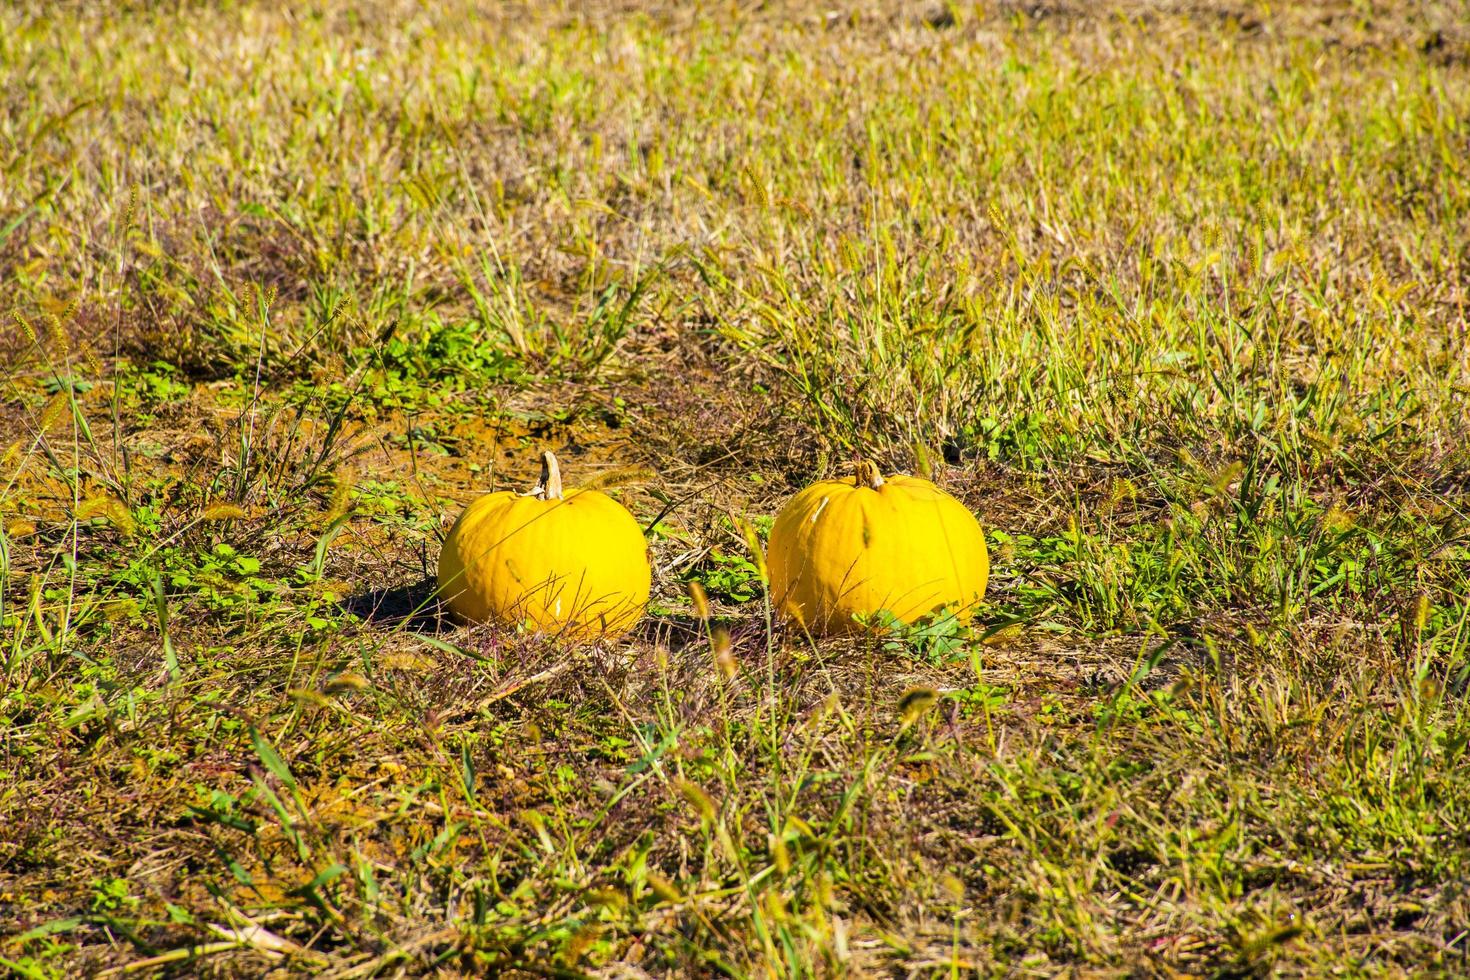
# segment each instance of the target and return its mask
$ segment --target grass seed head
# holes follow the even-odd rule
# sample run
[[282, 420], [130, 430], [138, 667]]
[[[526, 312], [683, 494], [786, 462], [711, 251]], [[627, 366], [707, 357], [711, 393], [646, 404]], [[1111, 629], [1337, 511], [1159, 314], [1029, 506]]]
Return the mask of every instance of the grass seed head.
[[244, 519], [248, 516], [248, 512], [238, 505], [230, 502], [216, 502], [205, 508], [200, 515], [201, 520], [208, 521], [220, 521]]

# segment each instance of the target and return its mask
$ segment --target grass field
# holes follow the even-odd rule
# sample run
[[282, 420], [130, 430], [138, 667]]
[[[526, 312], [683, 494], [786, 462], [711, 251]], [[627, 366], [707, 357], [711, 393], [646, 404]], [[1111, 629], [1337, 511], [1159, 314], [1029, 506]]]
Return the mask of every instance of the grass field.
[[[1465, 975], [1470, 958], [1470, 11], [1464, 3], [1313, 2], [769, 3], [46, 3], [0, 5], [0, 918], [0, 970], [19, 976], [452, 976]], [[756, 550], [783, 500], [814, 479], [850, 473], [858, 454], [937, 480], [972, 508], [987, 528], [995, 573], [978, 621], [818, 643], [774, 621]], [[630, 638], [585, 646], [449, 622], [436, 610], [431, 577], [447, 524], [476, 493], [533, 483], [542, 449], [557, 451], [569, 483], [608, 486], [649, 530], [655, 599]]]

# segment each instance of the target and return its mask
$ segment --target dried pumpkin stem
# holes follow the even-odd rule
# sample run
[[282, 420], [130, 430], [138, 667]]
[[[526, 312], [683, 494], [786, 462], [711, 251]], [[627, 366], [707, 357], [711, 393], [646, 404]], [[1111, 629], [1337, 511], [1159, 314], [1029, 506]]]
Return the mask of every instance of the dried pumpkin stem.
[[563, 499], [563, 490], [558, 461], [552, 452], [547, 451], [542, 453], [542, 468], [538, 483], [533, 493], [544, 499]]
[[856, 464], [855, 475], [855, 485], [868, 487], [875, 490], [882, 486], [885, 482], [877, 466], [871, 461], [867, 459], [862, 459]]

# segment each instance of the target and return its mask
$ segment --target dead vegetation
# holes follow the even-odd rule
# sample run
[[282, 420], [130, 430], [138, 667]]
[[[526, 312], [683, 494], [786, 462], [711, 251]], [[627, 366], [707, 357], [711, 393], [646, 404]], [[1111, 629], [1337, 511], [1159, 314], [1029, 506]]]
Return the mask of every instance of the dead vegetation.
[[[1465, 961], [1470, 552], [1466, 329], [1470, 44], [1458, 4], [870, 4], [866, 6], [380, 3], [362, 6], [17, 4], [0, 11], [0, 364], [0, 968], [18, 975], [372, 976], [1458, 974]], [[799, 485], [847, 470], [857, 452], [933, 475], [973, 507], [990, 532], [996, 572], [980, 623], [818, 644], [773, 622], [748, 540]], [[446, 519], [472, 492], [523, 482], [546, 447], [580, 480], [606, 480], [647, 527], [655, 565], [655, 602], [628, 640], [586, 648], [444, 620], [429, 584]], [[689, 580], [711, 596], [708, 618], [686, 599]]]

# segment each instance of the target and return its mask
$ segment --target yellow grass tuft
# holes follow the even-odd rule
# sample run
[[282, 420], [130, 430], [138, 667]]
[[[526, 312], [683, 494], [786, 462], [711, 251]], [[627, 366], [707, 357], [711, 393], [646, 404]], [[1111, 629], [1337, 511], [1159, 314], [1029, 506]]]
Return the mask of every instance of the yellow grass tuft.
[[248, 517], [248, 512], [243, 508], [235, 504], [227, 502], [218, 502], [207, 507], [201, 512], [200, 519], [206, 521], [219, 521], [243, 519]]
[[37, 529], [35, 524], [29, 520], [19, 519], [14, 519], [6, 525], [5, 532], [6, 536], [13, 539], [27, 536], [34, 533]]
[[85, 499], [78, 504], [73, 515], [77, 523], [103, 517], [125, 536], [131, 537], [136, 529], [135, 522], [129, 510], [122, 501], [111, 495], [100, 495]]
[[64, 390], [52, 396], [47, 403], [40, 416], [39, 429], [42, 434], [49, 432], [70, 410], [70, 393]]
[[48, 326], [50, 352], [60, 360], [65, 360], [69, 355], [71, 351], [70, 339], [63, 327], [61, 319], [54, 314], [47, 313], [46, 317]]
[[738, 672], [738, 662], [733, 652], [733, 644], [728, 629], [723, 626], [719, 626], [714, 629], [711, 635], [711, 645], [714, 661], [721, 676], [727, 681], [732, 680]]
[[582, 485], [582, 489], [591, 490], [602, 490], [636, 484], [646, 483], [655, 479], [656, 475], [648, 467], [621, 467], [598, 475]]
[[38, 338], [34, 328], [26, 317], [18, 311], [12, 311], [12, 318], [20, 328], [22, 333], [32, 345], [38, 344]]
[[351, 503], [351, 497], [355, 484], [355, 476], [351, 470], [342, 470], [335, 474], [336, 483], [324, 515], [324, 522], [330, 523], [349, 511]]
[[703, 621], [709, 619], [709, 607], [706, 593], [700, 582], [690, 580], [687, 584], [686, 589], [694, 609], [696, 617]]

